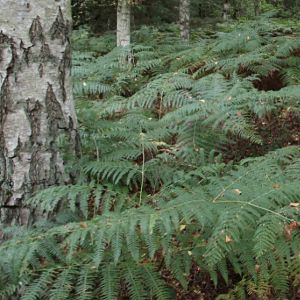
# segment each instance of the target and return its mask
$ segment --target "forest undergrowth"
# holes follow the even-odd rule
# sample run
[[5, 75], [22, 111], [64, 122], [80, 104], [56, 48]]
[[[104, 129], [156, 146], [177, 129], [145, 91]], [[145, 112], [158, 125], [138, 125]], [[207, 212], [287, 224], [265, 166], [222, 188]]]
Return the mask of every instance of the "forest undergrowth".
[[[191, 43], [185, 45], [179, 40], [177, 26], [143, 27], [133, 33], [133, 45], [125, 48], [115, 48], [113, 32], [99, 37], [91, 35], [86, 28], [75, 32], [73, 38], [73, 71], [74, 89], [82, 143], [82, 155], [79, 160], [70, 162], [66, 169], [74, 175], [65, 186], [53, 187], [39, 193], [28, 201], [28, 205], [49, 215], [49, 220], [36, 222], [31, 228], [6, 229], [6, 234], [13, 237], [0, 245], [0, 299], [12, 299], [15, 294], [21, 294], [23, 300], [47, 299], [159, 300], [170, 299], [297, 299], [300, 295], [300, 233], [299, 229], [300, 187], [300, 115], [300, 53], [299, 22], [276, 19], [270, 14], [256, 19], [231, 23], [202, 26], [193, 30]], [[63, 140], [61, 144], [68, 159], [68, 142]]]

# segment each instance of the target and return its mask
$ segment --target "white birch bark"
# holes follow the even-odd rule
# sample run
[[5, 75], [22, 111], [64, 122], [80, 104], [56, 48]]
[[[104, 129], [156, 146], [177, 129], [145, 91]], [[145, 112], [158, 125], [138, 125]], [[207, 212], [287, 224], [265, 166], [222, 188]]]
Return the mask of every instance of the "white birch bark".
[[229, 19], [230, 13], [230, 4], [228, 0], [224, 0], [223, 7], [223, 20], [226, 21]]
[[131, 7], [128, 0], [118, 0], [117, 13], [117, 46], [120, 47], [120, 46], [124, 47], [130, 45], [130, 40], [131, 20]]
[[0, 136], [0, 222], [7, 224], [26, 224], [29, 219], [29, 211], [24, 206], [24, 200], [40, 189], [54, 185], [63, 183], [63, 161], [58, 149], [58, 138], [62, 135], [67, 136], [73, 146], [78, 139], [77, 130], [77, 122], [72, 97], [70, 76], [71, 56], [69, 38], [71, 31], [71, 9], [70, 0], [0, 0]]
[[190, 0], [180, 0], [179, 7], [179, 19], [180, 31], [181, 39], [187, 42], [189, 41], [190, 37]]

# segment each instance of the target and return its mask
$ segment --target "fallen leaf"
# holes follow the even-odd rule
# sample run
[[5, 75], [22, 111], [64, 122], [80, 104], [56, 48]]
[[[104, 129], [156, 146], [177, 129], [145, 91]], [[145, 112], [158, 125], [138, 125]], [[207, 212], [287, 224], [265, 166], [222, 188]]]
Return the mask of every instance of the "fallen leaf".
[[160, 141], [152, 141], [152, 145], [153, 144], [157, 146], [163, 146], [168, 145], [164, 142]]
[[280, 184], [276, 183], [274, 185], [273, 183], [273, 188], [276, 189], [280, 189]]
[[180, 231], [182, 231], [186, 229], [186, 225], [184, 224], [180, 225], [180, 229], [179, 227]]
[[228, 235], [226, 235], [225, 238], [225, 242], [228, 243], [233, 242], [233, 239]]
[[288, 227], [292, 230], [295, 230], [298, 226], [298, 222], [294, 221], [289, 224], [288, 223]]
[[285, 225], [284, 228], [284, 234], [287, 240], [291, 240], [292, 238], [292, 231], [297, 229], [298, 225], [299, 225], [298, 222], [294, 221], [290, 223]]
[[242, 194], [241, 190], [237, 189], [232, 190], [237, 194], [240, 195]]
[[256, 264], [255, 267], [256, 274], [257, 273], [261, 272], [260, 271], [260, 265]]
[[83, 222], [80, 222], [80, 227], [83, 228], [87, 228], [88, 227], [87, 223]]

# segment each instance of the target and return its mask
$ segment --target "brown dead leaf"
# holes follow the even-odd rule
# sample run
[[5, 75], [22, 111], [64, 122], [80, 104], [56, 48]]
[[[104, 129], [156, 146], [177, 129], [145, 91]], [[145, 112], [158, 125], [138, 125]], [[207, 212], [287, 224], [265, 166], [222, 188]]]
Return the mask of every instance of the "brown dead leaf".
[[260, 271], [260, 265], [256, 264], [255, 267], [256, 274], [257, 273], [261, 272]]
[[290, 230], [289, 225], [285, 225], [284, 228], [284, 235], [287, 241], [288, 239], [288, 241], [291, 240], [291, 228]]
[[285, 225], [284, 228], [284, 234], [287, 240], [291, 240], [292, 238], [292, 231], [297, 229], [298, 225], [299, 225], [298, 222], [294, 221], [290, 223]]
[[272, 188], [273, 187], [275, 189], [280, 189], [280, 184], [277, 183], [273, 184]]
[[83, 222], [80, 222], [80, 227], [83, 228], [87, 228], [88, 227], [87, 223]]
[[293, 230], [297, 228], [299, 224], [297, 223], [299, 222], [294, 221], [290, 223], [289, 226], [290, 229]]

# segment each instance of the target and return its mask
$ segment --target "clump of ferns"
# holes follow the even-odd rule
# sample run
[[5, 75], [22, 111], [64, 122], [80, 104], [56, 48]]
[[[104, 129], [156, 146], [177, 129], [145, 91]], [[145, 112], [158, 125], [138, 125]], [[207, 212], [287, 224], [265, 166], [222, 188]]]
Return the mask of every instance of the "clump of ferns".
[[[121, 66], [117, 52], [98, 58], [94, 66], [95, 54], [86, 53], [75, 56], [75, 81], [82, 84], [76, 92], [84, 156], [77, 165], [81, 177], [77, 184], [58, 187], [43, 191], [28, 201], [28, 205], [50, 214], [62, 210], [55, 218], [24, 231], [18, 231], [14, 238], [1, 244], [0, 275], [0, 294], [3, 299], [9, 299], [18, 291], [27, 299], [115, 299], [119, 296], [128, 296], [132, 299], [174, 299], [174, 291], [170, 290], [162, 278], [162, 270], [167, 269], [186, 290], [189, 286], [189, 274], [193, 265], [209, 276], [217, 287], [221, 279], [227, 284], [232, 273], [237, 274], [239, 281], [225, 299], [251, 294], [259, 298], [288, 295], [290, 285], [297, 286], [299, 278], [299, 166], [300, 156], [298, 147], [283, 148], [260, 157], [248, 158], [234, 164], [224, 163], [218, 149], [231, 134], [259, 143], [261, 139], [253, 123], [253, 115], [264, 118], [269, 114], [281, 114], [289, 108], [297, 112], [299, 108], [299, 88], [293, 85], [295, 74], [291, 77], [297, 62], [297, 43], [294, 39], [285, 50], [283, 41], [273, 39], [268, 31], [252, 28], [248, 33], [245, 28], [234, 33], [225, 33], [212, 41], [206, 40], [188, 47], [181, 53], [165, 54], [170, 45], [160, 51], [160, 55], [144, 48], [133, 53], [133, 61], [127, 62], [132, 54], [121, 57], [127, 63]], [[292, 80], [279, 90], [257, 90], [255, 80], [265, 75], [274, 69]], [[270, 57], [266, 43], [280, 44], [275, 60]]]
[[[219, 273], [227, 283], [230, 266], [237, 274], [254, 278], [253, 283], [257, 286], [260, 277], [267, 284], [275, 288], [278, 293], [284, 295], [290, 279], [285, 274], [292, 276], [290, 266], [298, 268], [299, 262], [296, 255], [299, 248], [299, 236], [296, 223], [299, 217], [297, 202], [299, 191], [299, 150], [296, 146], [272, 152], [263, 157], [248, 159], [226, 170], [223, 165], [211, 164], [187, 173], [178, 182], [174, 182], [171, 189], [165, 191], [165, 196], [155, 195], [157, 200], [139, 207], [120, 206], [116, 209], [90, 219], [68, 222], [64, 225], [49, 227], [9, 241], [1, 245], [2, 251], [16, 249], [15, 244], [22, 240], [22, 247], [17, 248], [19, 254], [14, 261], [26, 254], [29, 260], [22, 265], [27, 268], [35, 262], [36, 268], [42, 268], [39, 279], [26, 287], [26, 295], [34, 295], [32, 299], [38, 299], [44, 288], [39, 288], [45, 276], [53, 293], [57, 293], [56, 285], [60, 279], [54, 275], [58, 267], [51, 268], [49, 262], [53, 261], [53, 256], [69, 265], [79, 260], [80, 267], [86, 260], [87, 268], [96, 274], [89, 279], [92, 286], [96, 285], [95, 277], [101, 279], [101, 287], [99, 294], [108, 296], [109, 291], [102, 287], [113, 284], [114, 294], [120, 291], [121, 266], [129, 264], [132, 258], [133, 268], [151, 268], [151, 264], [155, 264], [158, 253], [162, 251], [166, 266], [183, 286], [187, 286], [184, 270], [190, 270], [192, 261], [196, 262], [202, 271], [208, 272], [217, 285]], [[66, 192], [69, 199], [69, 209], [76, 212], [78, 207], [74, 206], [74, 193], [81, 193], [81, 203], [87, 202], [83, 199], [88, 193], [80, 186], [57, 191], [57, 199], [53, 202], [54, 189], [43, 192], [28, 202], [34, 206], [38, 205], [47, 211], [52, 211], [59, 198]], [[164, 295], [158, 299], [169, 299], [168, 292], [160, 281], [158, 273], [153, 269], [151, 284], [160, 282], [158, 295]], [[112, 261], [114, 265], [116, 280], [97, 276], [99, 270], [106, 270], [113, 266]], [[86, 215], [86, 205], [80, 204], [79, 209]], [[75, 278], [68, 281], [71, 287], [75, 286]], [[91, 293], [86, 299], [92, 299], [95, 295]], [[36, 261], [36, 255], [44, 258]], [[278, 277], [279, 269], [283, 276]], [[256, 294], [260, 290], [253, 288]], [[43, 266], [46, 260], [46, 271]], [[122, 260], [128, 256], [127, 262]], [[65, 250], [65, 255], [60, 253]]]

